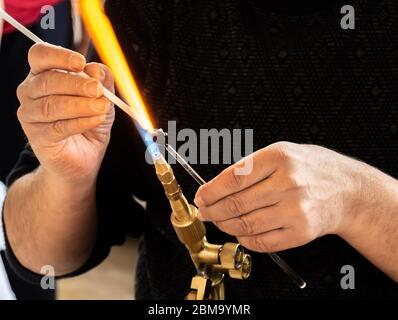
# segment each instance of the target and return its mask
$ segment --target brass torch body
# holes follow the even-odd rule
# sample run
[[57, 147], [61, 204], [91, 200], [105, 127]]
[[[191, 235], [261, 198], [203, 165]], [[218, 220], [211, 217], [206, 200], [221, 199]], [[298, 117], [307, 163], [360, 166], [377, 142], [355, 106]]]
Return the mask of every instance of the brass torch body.
[[[171, 221], [179, 239], [188, 249], [191, 254], [192, 259], [197, 269], [199, 268], [199, 261], [198, 256], [206, 245], [206, 232], [204, 224], [197, 217], [197, 210], [195, 206], [189, 204], [182, 191], [176, 179], [170, 166], [161, 155], [154, 160], [157, 177], [164, 187], [165, 193], [169, 201], [172, 210]], [[211, 263], [217, 263], [218, 259], [218, 248], [214, 248], [215, 253], [208, 262]]]
[[210, 244], [206, 238], [206, 231], [204, 223], [197, 218], [197, 209], [194, 205], [190, 205], [184, 195], [175, 177], [171, 167], [166, 161], [162, 155], [158, 154], [154, 161], [157, 177], [163, 186], [172, 210], [171, 222], [179, 239], [187, 248], [198, 272], [201, 266], [205, 266], [213, 272], [220, 274], [228, 273], [232, 278], [241, 279], [245, 279], [249, 276], [251, 269], [251, 260], [249, 255], [245, 254], [239, 244], [231, 243], [227, 243], [223, 245]]

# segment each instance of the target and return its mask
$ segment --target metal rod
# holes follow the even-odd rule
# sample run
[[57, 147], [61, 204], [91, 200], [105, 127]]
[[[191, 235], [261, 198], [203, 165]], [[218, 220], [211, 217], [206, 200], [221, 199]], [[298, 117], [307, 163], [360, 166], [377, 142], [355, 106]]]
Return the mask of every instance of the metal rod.
[[274, 253], [268, 253], [268, 254], [275, 263], [288, 275], [299, 288], [304, 289], [306, 286], [306, 282], [288, 265], [278, 254]]
[[195, 171], [183, 157], [179, 155], [175, 149], [170, 145], [166, 143], [165, 147], [169, 154], [173, 156], [178, 163], [186, 170], [199, 185], [203, 185], [206, 183], [204, 179]]

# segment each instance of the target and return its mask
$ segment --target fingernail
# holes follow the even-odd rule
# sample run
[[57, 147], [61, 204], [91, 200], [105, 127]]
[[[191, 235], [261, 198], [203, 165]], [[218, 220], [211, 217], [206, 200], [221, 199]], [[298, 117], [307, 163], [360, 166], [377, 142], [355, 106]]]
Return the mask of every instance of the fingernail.
[[202, 198], [200, 196], [196, 196], [194, 200], [194, 202], [198, 208], [199, 207], [204, 206], [204, 202]]
[[71, 69], [77, 70], [79, 71], [83, 69], [85, 64], [84, 59], [81, 57], [75, 54], [72, 54], [70, 57], [70, 65]]
[[100, 92], [100, 86], [98, 82], [94, 80], [92, 81], [86, 82], [83, 87], [84, 91], [88, 96], [93, 97], [98, 97]]

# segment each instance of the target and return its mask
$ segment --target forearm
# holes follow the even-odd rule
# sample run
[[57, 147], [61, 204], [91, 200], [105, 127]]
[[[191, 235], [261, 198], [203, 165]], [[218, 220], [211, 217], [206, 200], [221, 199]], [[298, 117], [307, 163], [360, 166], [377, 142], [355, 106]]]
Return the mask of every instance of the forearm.
[[95, 180], [88, 184], [76, 185], [70, 185], [49, 174], [44, 168], [40, 167], [35, 171], [26, 175], [15, 182], [9, 190], [4, 209], [4, 218], [7, 237], [14, 253], [20, 262], [27, 268], [39, 274], [42, 266], [47, 265], [53, 266], [57, 275], [61, 275], [74, 271], [86, 261], [90, 253], [96, 237], [96, 221]]
[[385, 273], [398, 282], [398, 181], [374, 168], [367, 166], [364, 177], [361, 184], [361, 195], [360, 200], [353, 209], [352, 219], [345, 229], [340, 235], [344, 239], [364, 256]]

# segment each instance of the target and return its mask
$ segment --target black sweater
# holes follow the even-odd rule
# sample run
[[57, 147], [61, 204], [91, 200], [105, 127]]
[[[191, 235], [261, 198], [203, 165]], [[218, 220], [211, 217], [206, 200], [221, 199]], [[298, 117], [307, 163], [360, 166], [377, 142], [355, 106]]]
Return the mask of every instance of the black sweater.
[[[321, 145], [362, 160], [383, 170], [394, 177], [398, 177], [398, 49], [398, 1], [352, 0], [351, 4], [356, 10], [356, 30], [343, 30], [340, 26], [342, 4], [337, 1], [295, 1], [301, 6], [290, 7], [283, 1], [277, 1], [235, 0], [212, 1], [202, 0], [157, 1], [153, 0], [108, 1], [107, 10], [133, 70], [136, 75], [157, 126], [167, 129], [167, 120], [176, 120], [179, 129], [184, 128], [254, 128], [254, 148], [259, 149], [280, 140]], [[112, 245], [123, 243], [126, 235], [142, 236], [137, 275], [137, 298], [183, 298], [187, 292], [194, 269], [186, 250], [179, 242], [169, 221], [170, 209], [152, 168], [144, 160], [144, 146], [130, 120], [118, 111], [112, 137], [98, 180], [99, 237], [92, 257], [78, 273], [93, 267], [104, 259]], [[335, 236], [325, 236], [299, 248], [281, 252], [282, 257], [298, 271], [308, 283], [307, 289], [301, 290], [264, 254], [253, 253], [253, 273], [247, 281], [228, 280], [225, 293], [229, 299], [251, 298], [255, 299], [274, 298], [359, 298], [363, 297], [398, 298], [398, 285], [381, 272], [341, 239]], [[27, 148], [9, 179], [9, 183], [39, 165], [34, 155]], [[352, 265], [356, 272], [356, 290], [342, 290], [340, 284], [342, 265]], [[176, 165], [175, 172], [188, 198], [192, 200], [198, 185]], [[216, 243], [235, 240], [216, 229], [213, 225], [207, 224], [209, 241]], [[224, 166], [199, 164], [195, 168], [207, 179], [214, 177]], [[33, 280], [34, 276], [18, 264], [12, 252], [7, 250], [8, 258], [20, 274]], [[146, 212], [132, 199], [132, 194], [148, 202]]]

